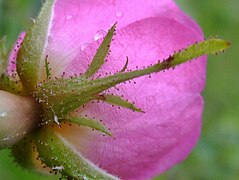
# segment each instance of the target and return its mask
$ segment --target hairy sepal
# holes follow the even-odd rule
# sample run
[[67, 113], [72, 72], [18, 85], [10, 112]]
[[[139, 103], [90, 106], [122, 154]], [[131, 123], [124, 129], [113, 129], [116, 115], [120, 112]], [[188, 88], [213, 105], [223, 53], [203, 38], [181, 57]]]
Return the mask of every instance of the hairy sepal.
[[63, 177], [71, 179], [101, 179], [112, 180], [119, 179], [101, 169], [81, 155], [79, 151], [78, 151], [58, 133], [51, 128], [49, 126], [48, 128], [44, 128], [37, 132], [35, 137], [36, 139], [36, 144], [39, 154], [41, 160], [50, 168], [57, 173], [60, 173]]
[[28, 90], [29, 91], [33, 90], [35, 86], [41, 77], [42, 76], [42, 68], [44, 67], [45, 53], [46, 48], [50, 31], [51, 23], [53, 15], [53, 10], [55, 2], [55, 0], [47, 0], [44, 4], [40, 13], [37, 19], [33, 23], [31, 27], [28, 30], [22, 44], [17, 57], [17, 71], [23, 84], [24, 88]]
[[14, 144], [11, 148], [13, 158], [14, 156], [14, 161], [22, 167], [24, 168], [31, 169], [35, 170], [37, 167], [35, 167], [36, 155], [37, 152], [35, 144], [31, 135], [27, 135], [21, 140], [18, 143]]
[[210, 39], [200, 42], [194, 44], [185, 49], [174, 54], [165, 61], [164, 64], [166, 67], [167, 69], [167, 63], [171, 63], [169, 65], [169, 69], [171, 67], [174, 67], [187, 61], [201, 56], [207, 54], [216, 54], [222, 52], [230, 46], [230, 43], [224, 40], [216, 38], [210, 38]]
[[114, 95], [107, 95], [101, 94], [97, 96], [97, 100], [100, 100], [106, 102], [106, 103], [114, 105], [125, 108], [130, 109], [137, 112], [144, 112], [144, 111], [138, 108], [132, 103], [128, 101], [123, 99], [122, 97]]
[[[39, 84], [38, 85], [34, 94], [37, 99], [42, 105], [44, 111], [48, 119], [53, 119], [54, 114], [59, 118], [63, 118], [67, 115], [74, 110], [87, 103], [91, 101], [97, 99], [95, 98], [104, 91], [118, 84], [126, 81], [132, 79], [142, 76], [157, 72], [177, 66], [190, 60], [201, 56], [207, 54], [214, 54], [222, 51], [229, 47], [229, 43], [223, 40], [214, 38], [212, 39], [206, 40], [192, 45], [185, 49], [172, 55], [164, 61], [158, 61], [158, 63], [152, 66], [150, 66], [141, 70], [137, 70], [128, 72], [121, 72], [117, 74], [110, 76], [102, 78], [91, 80], [81, 77], [64, 78], [58, 79], [49, 80]], [[125, 107], [131, 109], [135, 107], [126, 105], [125, 103], [120, 103]], [[116, 102], [113, 98], [112, 101]], [[119, 99], [121, 102], [123, 101]]]
[[92, 119], [87, 117], [70, 117], [72, 116], [68, 117], [65, 120], [68, 122], [83, 126], [84, 126], [94, 129], [103, 133], [107, 135], [112, 136], [112, 135], [109, 130], [104, 124], [97, 120]]
[[115, 31], [116, 25], [115, 23], [108, 32], [106, 36], [98, 49], [89, 67], [84, 74], [85, 77], [87, 78], [92, 76], [98, 71], [105, 61], [105, 59], [109, 51], [110, 46], [112, 39], [113, 36]]
[[19, 80], [15, 80], [8, 76], [9, 75], [3, 74], [1, 75], [0, 76], [0, 90], [6, 91], [12, 93], [12, 94], [21, 95], [26, 95], [26, 93], [23, 88], [22, 84]]
[[128, 57], [126, 57], [126, 61], [124, 66], [119, 72], [121, 73], [125, 72], [126, 68], [127, 70], [128, 65], [128, 61], [129, 61]]
[[5, 37], [1, 39], [0, 40], [0, 75], [3, 75], [1, 74], [6, 73], [6, 70], [8, 62], [8, 51], [5, 45], [6, 43], [6, 37]]

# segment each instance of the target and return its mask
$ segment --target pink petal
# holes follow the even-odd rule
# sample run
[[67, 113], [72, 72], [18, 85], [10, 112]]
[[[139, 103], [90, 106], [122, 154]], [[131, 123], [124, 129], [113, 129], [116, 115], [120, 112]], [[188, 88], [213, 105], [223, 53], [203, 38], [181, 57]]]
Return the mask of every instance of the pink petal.
[[[148, 179], [163, 172], [177, 163], [185, 159], [196, 143], [200, 133], [201, 125], [201, 116], [203, 108], [203, 101], [200, 95], [205, 83], [205, 72], [206, 66], [205, 57], [202, 57], [189, 63], [184, 64], [174, 70], [154, 74], [150, 79], [148, 76], [135, 79], [136, 84], [130, 83], [118, 85], [119, 91], [114, 88], [109, 91], [115, 94], [123, 94], [126, 99], [132, 101], [146, 112], [143, 114], [130, 111], [131, 110], [113, 108], [109, 105], [104, 103], [89, 104], [85, 109], [81, 109], [81, 115], [86, 115], [100, 119], [110, 128], [115, 138], [101, 136], [96, 132], [88, 133], [88, 136], [78, 139], [77, 131], [71, 130], [62, 132], [85, 156], [107, 171], [124, 179]], [[158, 59], [166, 58], [175, 51], [185, 48], [189, 44], [202, 40], [203, 36], [196, 31], [184, 24], [180, 23], [176, 20], [163, 17], [156, 17], [152, 18], [147, 18], [133, 23], [119, 30], [111, 46], [111, 52], [106, 63], [99, 72], [98, 75], [104, 75], [105, 71], [113, 73], [122, 68], [125, 62], [126, 56], [129, 57], [129, 69], [135, 69], [135, 65], [141, 67], [156, 63]], [[84, 51], [81, 57], [77, 58], [70, 64], [66, 70], [67, 73], [76, 72], [78, 73], [83, 72], [92, 58], [100, 42], [96, 42], [89, 45]]]
[[26, 34], [25, 32], [21, 32], [10, 54], [9, 58], [8, 67], [7, 71], [9, 75], [14, 75], [16, 72], [16, 58], [22, 42]]
[[105, 35], [108, 29], [117, 21], [119, 29], [135, 21], [149, 17], [166, 17], [174, 19], [181, 23], [186, 25], [199, 33], [200, 33], [200, 30], [192, 20], [182, 13], [172, 0], [159, 0], [161, 1], [150, 0], [146, 1], [142, 0], [110, 0], [106, 1], [98, 0], [58, 0], [55, 5], [54, 20], [53, 18], [51, 33], [49, 39], [47, 54], [52, 68], [55, 75], [58, 75], [62, 73], [62, 69], [70, 62], [81, 55], [81, 51], [93, 41]]

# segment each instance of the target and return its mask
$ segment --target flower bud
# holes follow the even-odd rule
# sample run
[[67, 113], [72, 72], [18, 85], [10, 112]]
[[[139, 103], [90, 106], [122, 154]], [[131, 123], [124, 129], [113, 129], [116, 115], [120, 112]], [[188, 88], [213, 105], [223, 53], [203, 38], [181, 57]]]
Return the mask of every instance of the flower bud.
[[32, 130], [36, 126], [39, 119], [39, 116], [40, 108], [35, 107], [38, 106], [32, 98], [28, 97], [24, 97], [15, 95], [4, 91], [0, 91], [0, 149], [7, 147], [9, 147], [20, 140], [25, 134]]

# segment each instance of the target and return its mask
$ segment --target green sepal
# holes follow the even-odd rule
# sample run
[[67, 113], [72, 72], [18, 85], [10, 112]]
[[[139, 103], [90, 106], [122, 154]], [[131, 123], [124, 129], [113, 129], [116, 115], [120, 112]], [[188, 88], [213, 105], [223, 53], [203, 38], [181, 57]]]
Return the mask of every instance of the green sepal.
[[17, 57], [17, 71], [23, 84], [24, 88], [30, 91], [34, 89], [36, 85], [40, 78], [42, 78], [46, 75], [41, 73], [44, 67], [45, 53], [46, 48], [49, 34], [50, 33], [50, 29], [53, 13], [53, 9], [55, 0], [47, 0], [44, 4], [40, 13], [37, 19], [36, 20], [28, 30], [22, 44]]
[[53, 118], [52, 113], [52, 109], [56, 114], [59, 118], [63, 118], [67, 115], [74, 110], [87, 103], [95, 99], [95, 97], [104, 91], [118, 84], [126, 81], [132, 79], [149, 74], [158, 72], [167, 69], [172, 68], [178, 65], [205, 54], [213, 54], [222, 51], [228, 47], [229, 43], [223, 40], [219, 39], [210, 39], [192, 45], [185, 49], [171, 56], [165, 60], [147, 68], [141, 70], [137, 70], [123, 73], [119, 73], [114, 75], [102, 78], [92, 80], [88, 80], [81, 77], [77, 77], [60, 79], [49, 80], [45, 82], [39, 84], [34, 93], [38, 100], [42, 105], [45, 114], [49, 114], [49, 118]]
[[41, 160], [50, 168], [54, 171], [60, 173], [64, 177], [70, 179], [97, 179], [114, 180], [119, 178], [112, 176], [106, 172], [98, 167], [90, 161], [81, 155], [79, 151], [78, 151], [63, 137], [58, 133], [49, 127], [45, 127], [38, 131], [35, 136], [35, 140], [36, 144], [39, 154]]
[[2, 37], [4, 38], [0, 39], [0, 75], [3, 75], [1, 74], [6, 73], [6, 70], [8, 62], [8, 51], [5, 45], [6, 45], [6, 37]]
[[33, 153], [36, 153], [36, 147], [32, 137], [30, 136], [32, 135], [27, 135], [21, 140], [17, 143], [11, 147], [12, 156], [14, 157], [14, 161], [22, 167], [25, 168], [29, 169], [36, 170], [35, 163], [33, 162], [37, 160], [34, 158], [39, 158]]
[[66, 118], [65, 121], [79, 125], [85, 126], [96, 130], [101, 132], [107, 135], [112, 136], [112, 135], [109, 130], [102, 122], [86, 117], [72, 117], [70, 116]]
[[[81, 104], [78, 99], [81, 98], [82, 101], [85, 102], [83, 98], [82, 94], [79, 94], [78, 89], [75, 89], [75, 84], [77, 87], [83, 82], [87, 81], [86, 79], [82, 77], [77, 77], [79, 78], [64, 79], [66, 78], [56, 79], [49, 79], [48, 81], [41, 83], [39, 83], [36, 89], [33, 93], [34, 97], [36, 97], [36, 100], [41, 104], [43, 112], [45, 117], [44, 116], [45, 121], [46, 121], [50, 122], [54, 120], [54, 117], [56, 117], [60, 120], [64, 119], [67, 114], [79, 107], [79, 103]], [[69, 93], [71, 94], [69, 97]], [[67, 102], [72, 102], [70, 103]]]
[[230, 46], [230, 43], [227, 41], [221, 39], [215, 38], [210, 38], [210, 39], [200, 42], [194, 44], [190, 46], [185, 49], [174, 54], [163, 62], [162, 64], [166, 69], [171, 67], [175, 67], [175, 66], [183, 63], [187, 61], [201, 56], [207, 54], [216, 54], [222, 52]]
[[108, 32], [106, 36], [98, 49], [91, 63], [88, 68], [84, 74], [85, 77], [87, 78], [92, 76], [98, 71], [105, 61], [105, 59], [109, 51], [110, 46], [112, 39], [113, 36], [115, 31], [116, 25], [115, 23]]
[[47, 55], [45, 59], [45, 63], [46, 77], [49, 79], [51, 76], [51, 70], [49, 66], [48, 57]]
[[123, 68], [122, 69], [121, 71], [120, 69], [120, 73], [122, 73], [127, 69], [128, 63], [128, 57], [126, 57], [126, 62]]
[[12, 93], [12, 94], [21, 95], [26, 95], [26, 92], [24, 90], [21, 82], [17, 80], [13, 80], [13, 79], [4, 74], [3, 74], [1, 75], [0, 76], [0, 90], [6, 91]]
[[134, 111], [140, 112], [144, 112], [144, 111], [138, 108], [132, 103], [128, 101], [123, 99], [122, 97], [114, 95], [105, 95], [101, 94], [97, 96], [97, 99], [113, 105], [119, 106], [125, 108], [130, 109]]

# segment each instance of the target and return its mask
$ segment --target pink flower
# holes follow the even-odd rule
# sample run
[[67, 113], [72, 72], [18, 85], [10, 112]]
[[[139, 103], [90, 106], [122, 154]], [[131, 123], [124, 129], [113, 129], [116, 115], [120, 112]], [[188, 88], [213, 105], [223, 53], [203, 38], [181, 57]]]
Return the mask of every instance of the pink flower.
[[[85, 157], [110, 173], [124, 179], [148, 179], [160, 174], [186, 158], [196, 143], [200, 134], [203, 105], [203, 101], [200, 94], [204, 87], [205, 80], [206, 58], [202, 57], [197, 60], [183, 65], [173, 70], [153, 74], [151, 78], [147, 76], [141, 77], [125, 84], [121, 84], [114, 88], [110, 89], [110, 93], [122, 95], [129, 100], [135, 102], [136, 106], [145, 110], [145, 114], [133, 112], [127, 109], [119, 109], [104, 103], [89, 104], [79, 110], [79, 114], [100, 119], [110, 128], [114, 138], [101, 136], [98, 132], [93, 132], [84, 128], [72, 127], [65, 127], [60, 130], [64, 137], [76, 147]], [[90, 63], [101, 41], [101, 37], [105, 36], [106, 31], [117, 21], [117, 31], [111, 46], [111, 52], [97, 76], [105, 76], [106, 72], [114, 73], [123, 67], [127, 55], [129, 59], [128, 70], [136, 69], [156, 63], [158, 59], [165, 59], [174, 52], [180, 50], [197, 41], [204, 40], [200, 29], [194, 21], [183, 13], [172, 0], [163, 0], [159, 1], [151, 0], [146, 1], [138, 0], [110, 0], [106, 1], [94, 0], [57, 0], [55, 7], [54, 16], [50, 33], [46, 55], [49, 55], [50, 64], [55, 74], [60, 75], [63, 71], [68, 75], [83, 73]]]
[[[61, 129], [57, 128], [54, 130], [59, 133], [85, 157], [101, 168], [114, 175], [123, 179], [148, 179], [160, 174], [186, 158], [196, 143], [200, 134], [203, 105], [203, 100], [200, 94], [205, 85], [206, 57], [204, 56], [192, 62], [183, 64], [179, 67], [148, 76], [144, 76], [119, 85], [106, 92], [107, 94], [122, 95], [128, 100], [135, 103], [135, 105], [145, 111], [145, 113], [134, 112], [128, 109], [114, 107], [105, 103], [89, 103], [77, 110], [77, 114], [101, 120], [110, 130], [114, 137], [103, 136], [98, 132], [90, 130], [84, 127], [63, 125]], [[57, 0], [54, 9], [53, 18], [49, 31], [45, 53], [47, 57], [54, 76], [61, 76], [64, 71], [65, 76], [78, 75], [85, 72], [108, 29], [117, 21], [117, 31], [111, 46], [111, 53], [107, 56], [107, 61], [94, 77], [103, 77], [110, 73], [114, 74], [124, 66], [127, 56], [129, 59], [128, 70], [140, 69], [167, 58], [176, 51], [183, 49], [188, 45], [203, 40], [202, 32], [196, 23], [182, 12], [172, 0], [163, 0], [159, 1], [151, 0], [121, 0]], [[16, 51], [12, 53], [9, 60], [14, 62], [17, 55], [18, 47]], [[15, 62], [9, 66], [9, 74], [16, 69]], [[26, 35], [22, 34], [22, 38]]]

